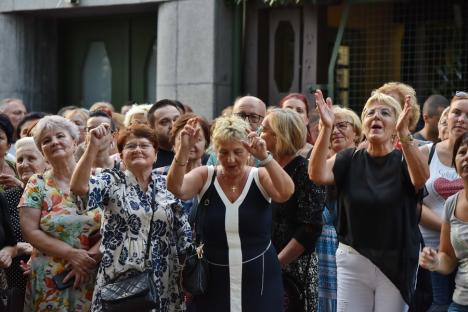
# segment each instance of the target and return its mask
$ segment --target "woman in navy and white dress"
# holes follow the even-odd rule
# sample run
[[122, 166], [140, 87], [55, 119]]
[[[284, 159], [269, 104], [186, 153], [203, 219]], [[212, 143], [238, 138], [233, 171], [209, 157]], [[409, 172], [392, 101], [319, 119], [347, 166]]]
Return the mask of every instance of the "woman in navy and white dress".
[[[284, 202], [291, 196], [294, 190], [294, 185], [290, 177], [267, 152], [265, 142], [254, 132], [247, 134], [250, 124], [235, 116], [217, 118], [212, 135], [212, 140], [220, 165], [216, 167], [201, 166], [185, 174], [188, 152], [198, 137], [197, 119], [190, 120], [181, 132], [180, 143], [168, 174], [168, 190], [182, 199], [190, 198], [198, 194], [200, 201], [199, 209], [204, 209], [203, 233], [204, 241], [204, 254], [210, 265], [210, 278], [207, 292], [202, 296], [195, 298], [197, 311], [237, 312], [244, 311], [282, 311], [282, 284], [280, 267], [276, 251], [271, 243], [271, 232], [272, 214], [269, 201]], [[260, 160], [261, 168], [247, 166], [250, 154]]]

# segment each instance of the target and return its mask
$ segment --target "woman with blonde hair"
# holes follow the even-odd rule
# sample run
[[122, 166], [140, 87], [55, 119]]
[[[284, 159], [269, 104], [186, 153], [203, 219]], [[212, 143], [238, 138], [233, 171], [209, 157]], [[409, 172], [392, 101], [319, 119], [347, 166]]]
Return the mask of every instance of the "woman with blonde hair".
[[[263, 128], [261, 138], [265, 140], [268, 150], [272, 153], [273, 157], [291, 178], [295, 186], [294, 192], [290, 199], [284, 203], [272, 202], [273, 218], [272, 241], [278, 253], [278, 258], [283, 271], [283, 275], [293, 280], [303, 291], [302, 295], [305, 299], [301, 308], [304, 311], [317, 311], [318, 297], [317, 293], [318, 275], [318, 266], [315, 251], [315, 245], [322, 229], [322, 211], [325, 203], [326, 195], [325, 187], [320, 187], [311, 182], [307, 175], [307, 160], [297, 153], [306, 143], [307, 131], [304, 123], [301, 123], [301, 116], [292, 109], [270, 109], [262, 123]], [[286, 287], [286, 296], [292, 296], [291, 294]], [[293, 308], [288, 306], [288, 312]]]
[[[368, 141], [367, 149], [346, 149], [327, 159], [328, 149], [335, 119], [330, 97], [325, 101], [320, 90], [315, 93], [321, 118], [322, 127], [310, 159], [309, 174], [311, 180], [319, 184], [336, 185], [338, 202], [337, 230], [339, 245], [336, 253], [337, 273], [337, 311], [405, 311], [412, 301], [414, 295], [420, 243], [417, 210], [418, 194], [428, 177], [427, 159], [412, 142], [408, 128], [412, 107], [407, 95], [403, 113], [400, 105], [393, 97], [375, 91], [365, 104], [361, 117], [364, 133]], [[401, 143], [402, 150], [395, 149], [393, 141], [397, 135]]]
[[418, 123], [420, 116], [420, 107], [417, 101], [416, 92], [414, 88], [407, 84], [400, 82], [388, 82], [381, 86], [376, 91], [386, 94], [394, 98], [400, 105], [402, 110], [404, 108], [407, 98], [411, 108], [411, 113], [409, 117], [409, 123], [408, 127], [410, 132], [414, 132]]
[[64, 113], [64, 117], [74, 123], [77, 127], [79, 131], [79, 137], [77, 143], [80, 144], [84, 142], [86, 135], [86, 129], [85, 131], [87, 119], [89, 118], [89, 113], [87, 110], [80, 108], [76, 108], [78, 109], [69, 110]]
[[[319, 299], [318, 310], [325, 312], [332, 312], [336, 311], [337, 286], [336, 261], [335, 255], [338, 247], [338, 241], [335, 227], [337, 216], [337, 207], [336, 188], [330, 185], [327, 189], [327, 200], [322, 214], [323, 226], [322, 232], [317, 242], [316, 251], [318, 257], [319, 273], [319, 289], [318, 287]], [[348, 148], [355, 148], [361, 140], [362, 132], [362, 126], [361, 121], [356, 113], [352, 110], [334, 105], [333, 110], [335, 117], [333, 129], [330, 140], [331, 157], [337, 153]]]
[[[271, 219], [270, 200], [277, 202], [284, 202], [294, 193], [294, 184], [289, 176], [267, 151], [266, 142], [250, 129], [250, 124], [234, 115], [227, 117], [220, 117], [216, 120], [212, 134], [212, 141], [220, 166], [200, 166], [186, 173], [189, 151], [198, 139], [197, 119], [190, 119], [180, 133], [180, 142], [167, 177], [168, 190], [184, 201], [198, 195], [200, 204], [198, 209], [203, 209], [203, 225], [198, 234], [204, 237], [204, 255], [210, 265], [210, 277], [206, 293], [195, 298], [197, 311], [260, 311], [282, 311], [282, 290], [280, 266], [275, 248], [271, 243]], [[248, 165], [250, 155], [260, 160], [261, 168], [255, 168]]]

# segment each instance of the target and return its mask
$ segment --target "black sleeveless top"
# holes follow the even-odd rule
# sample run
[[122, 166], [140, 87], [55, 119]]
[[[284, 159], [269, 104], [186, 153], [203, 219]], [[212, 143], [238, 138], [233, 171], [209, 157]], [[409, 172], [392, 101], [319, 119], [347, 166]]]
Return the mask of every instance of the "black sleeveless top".
[[406, 163], [400, 150], [394, 150], [383, 157], [371, 157], [366, 150], [347, 149], [337, 154], [333, 170], [338, 197], [338, 209], [337, 232], [339, 241], [352, 247], [375, 264], [394, 284], [399, 290], [406, 303], [410, 304], [415, 289], [420, 243], [417, 208], [418, 194], [411, 182]]

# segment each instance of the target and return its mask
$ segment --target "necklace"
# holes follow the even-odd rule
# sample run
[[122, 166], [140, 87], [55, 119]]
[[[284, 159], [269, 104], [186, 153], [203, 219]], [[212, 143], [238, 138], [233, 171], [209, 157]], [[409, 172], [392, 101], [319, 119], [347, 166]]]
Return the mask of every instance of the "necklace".
[[[231, 190], [232, 194], [236, 194], [236, 193], [239, 188], [239, 181], [241, 184], [243, 180], [245, 175], [245, 169], [240, 179], [239, 179], [234, 183], [231, 184], [233, 185], [228, 188]], [[227, 182], [226, 179], [226, 177], [223, 171], [220, 176], [222, 176], [224, 181]], [[230, 184], [229, 182], [228, 184]]]

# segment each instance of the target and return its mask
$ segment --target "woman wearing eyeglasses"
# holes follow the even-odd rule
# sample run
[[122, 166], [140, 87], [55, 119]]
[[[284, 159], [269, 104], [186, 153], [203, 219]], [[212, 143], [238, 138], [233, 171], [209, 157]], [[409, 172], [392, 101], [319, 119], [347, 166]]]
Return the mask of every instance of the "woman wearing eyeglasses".
[[[408, 128], [411, 114], [411, 105], [407, 96], [404, 111], [393, 97], [375, 91], [365, 104], [361, 118], [368, 145], [366, 149], [346, 149], [327, 159], [329, 144], [335, 122], [335, 115], [332, 109], [331, 99], [324, 100], [321, 90], [317, 90], [315, 96], [323, 125], [310, 159], [309, 174], [311, 180], [319, 184], [335, 185], [337, 190], [338, 208], [337, 230], [339, 245], [336, 253], [337, 273], [337, 310], [352, 312], [383, 311], [387, 312], [406, 311], [412, 300], [414, 295], [420, 245], [419, 232], [417, 227], [418, 217], [417, 207], [418, 195], [429, 175], [426, 158], [412, 142]], [[402, 150], [395, 149], [393, 142], [397, 135], [400, 139]]]
[[[427, 195], [423, 200], [423, 204], [420, 225], [420, 229], [424, 239], [426, 246], [438, 250], [440, 243], [440, 236], [443, 220], [443, 215], [444, 205], [448, 197], [463, 189], [463, 181], [452, 164], [453, 148], [456, 140], [468, 130], [468, 94], [463, 92], [457, 92], [452, 99], [447, 115], [447, 131], [448, 139], [442, 141], [436, 144], [431, 143], [421, 148], [422, 152], [430, 158], [430, 177], [426, 183]], [[446, 310], [452, 301], [452, 296], [455, 285], [454, 280], [456, 272], [447, 276], [433, 271], [431, 275], [433, 291], [433, 297], [432, 310], [437, 311]]]
[[[182, 266], [180, 262], [191, 238], [191, 231], [180, 201], [167, 190], [165, 176], [152, 169], [158, 146], [156, 134], [147, 125], [133, 125], [118, 132], [117, 147], [126, 170], [122, 171], [115, 168], [104, 170], [96, 176], [89, 177], [101, 142], [107, 140], [110, 130], [110, 124], [102, 124], [90, 131], [87, 136], [88, 145], [73, 174], [70, 189], [79, 196], [87, 196], [87, 210], [102, 209], [103, 213], [102, 243], [100, 249], [102, 257], [98, 272], [91, 311], [102, 311], [101, 296], [102, 286], [129, 275], [131, 270], [143, 272], [148, 239], [151, 241], [149, 258], [154, 272], [153, 276], [157, 286], [157, 311], [184, 311], [183, 292], [180, 284]], [[148, 237], [151, 224], [153, 229], [150, 237]]]
[[[327, 200], [322, 214], [323, 224], [322, 232], [317, 242], [316, 249], [319, 262], [319, 298], [318, 311], [325, 312], [332, 312], [336, 311], [337, 282], [336, 269], [336, 261], [335, 256], [338, 245], [337, 234], [335, 228], [337, 216], [337, 207], [336, 188], [333, 186], [328, 186], [327, 191]], [[354, 111], [337, 106], [333, 106], [333, 111], [335, 115], [334, 125], [330, 141], [331, 153], [330, 157], [343, 150], [350, 148], [355, 148], [359, 143], [361, 139], [362, 128], [361, 121]]]

